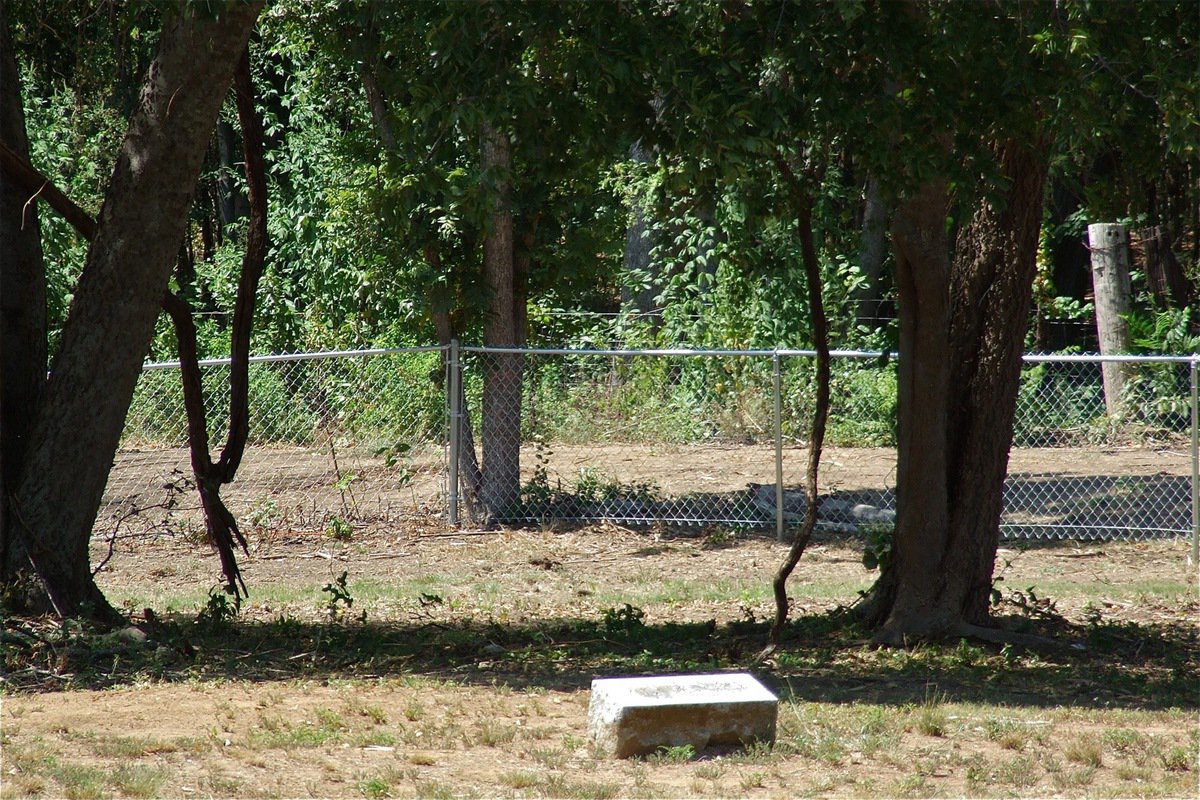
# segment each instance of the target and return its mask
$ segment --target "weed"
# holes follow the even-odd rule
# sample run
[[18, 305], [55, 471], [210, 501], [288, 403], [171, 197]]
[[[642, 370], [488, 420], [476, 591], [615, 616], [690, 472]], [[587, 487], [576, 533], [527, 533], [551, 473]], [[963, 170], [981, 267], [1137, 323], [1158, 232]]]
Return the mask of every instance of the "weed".
[[322, 590], [328, 597], [325, 605], [325, 609], [331, 621], [337, 621], [345, 619], [353, 605], [354, 599], [347, 585], [348, 572], [344, 570], [335, 581], [325, 584]]
[[585, 781], [575, 782], [569, 781], [562, 776], [556, 774], [547, 777], [542, 792], [545, 796], [551, 797], [572, 798], [579, 800], [608, 800], [619, 795], [620, 790], [617, 785], [608, 783]]
[[685, 763], [695, 758], [696, 754], [694, 746], [690, 744], [683, 745], [661, 747], [647, 759], [653, 763]]
[[431, 800], [451, 800], [456, 796], [452, 786], [436, 781], [424, 781], [417, 784], [415, 788], [416, 793], [419, 798], [428, 798]]
[[179, 749], [178, 743], [161, 741], [146, 737], [98, 736], [94, 734], [88, 734], [80, 738], [87, 738], [92, 748], [96, 754], [103, 757], [124, 759], [137, 758], [152, 754], [174, 752]]
[[322, 708], [316, 711], [317, 718], [323, 728], [330, 731], [344, 731], [348, 729], [346, 722], [341, 714], [331, 709]]
[[569, 759], [569, 754], [566, 750], [559, 748], [534, 748], [528, 751], [528, 756], [538, 764], [551, 769], [560, 769], [566, 765]]
[[494, 747], [511, 742], [515, 738], [516, 730], [515, 726], [492, 720], [487, 720], [480, 724], [475, 739], [476, 743], [489, 747]]
[[725, 772], [723, 765], [718, 762], [713, 761], [700, 764], [696, 767], [694, 775], [705, 780], [714, 781], [719, 780]]
[[765, 772], [758, 771], [754, 771], [744, 775], [739, 778], [739, 786], [743, 791], [747, 791], [751, 789], [764, 787], [767, 776]]
[[239, 794], [242, 787], [242, 783], [239, 779], [226, 775], [219, 771], [214, 771], [207, 775], [204, 779], [203, 783], [215, 796], [232, 797]]
[[1024, 727], [1010, 720], [1005, 720], [990, 718], [984, 722], [985, 734], [987, 739], [998, 743], [1002, 748], [1017, 751], [1023, 751], [1028, 741], [1028, 733]]
[[136, 798], [150, 798], [160, 796], [160, 790], [167, 777], [167, 770], [159, 767], [151, 767], [135, 764], [122, 764], [116, 768], [108, 778], [108, 782], [124, 796]]
[[1096, 774], [1096, 767], [1087, 766], [1080, 768], [1059, 771], [1051, 774], [1051, 784], [1060, 791], [1075, 789], [1092, 784]]
[[391, 783], [379, 776], [359, 781], [356, 786], [357, 789], [362, 795], [370, 800], [375, 800], [391, 796]]
[[349, 522], [342, 518], [335, 516], [328, 523], [326, 529], [327, 534], [332, 538], [338, 541], [346, 542], [352, 540], [354, 533], [354, 528]]
[[946, 735], [948, 724], [948, 716], [943, 704], [943, 698], [937, 691], [931, 693], [927, 692], [925, 701], [917, 708], [915, 726], [917, 731], [924, 735], [932, 737], [942, 737]]
[[917, 774], [905, 777], [896, 782], [896, 796], [901, 797], [925, 797], [929, 795], [927, 780], [924, 775]]
[[261, 727], [250, 731], [248, 738], [251, 747], [264, 748], [317, 747], [339, 741], [342, 733], [338, 728], [306, 724], [295, 726], [273, 718], [262, 718], [260, 722]]
[[719, 527], [714, 527], [708, 530], [700, 547], [705, 550], [722, 549], [732, 546], [736, 540], [736, 534], [728, 529]]
[[63, 787], [63, 795], [70, 800], [97, 800], [103, 796], [106, 775], [97, 768], [73, 764], [59, 764], [54, 761], [45, 772]]
[[603, 613], [602, 623], [605, 633], [610, 636], [626, 636], [645, 629], [645, 611], [626, 602], [622, 607], [606, 609]]
[[264, 497], [259, 499], [251, 518], [252, 526], [259, 531], [268, 530], [275, 526], [282, 517], [278, 502], [268, 497]]
[[1146, 737], [1139, 732], [1125, 728], [1120, 729], [1109, 729], [1104, 731], [1101, 736], [1101, 742], [1116, 752], [1124, 754], [1135, 753], [1144, 750], [1149, 743]]
[[963, 773], [968, 790], [973, 794], [979, 794], [974, 788], [983, 786], [991, 782], [991, 772], [988, 767], [987, 763], [981, 755], [976, 754], [968, 760]]
[[211, 587], [208, 593], [208, 599], [203, 609], [197, 614], [196, 623], [199, 627], [211, 631], [217, 631], [226, 627], [239, 616], [241, 609], [241, 596], [236, 593], [230, 593], [227, 587]]
[[1102, 748], [1093, 736], [1084, 736], [1074, 738], [1068, 742], [1064, 750], [1064, 755], [1070, 762], [1090, 767], [1100, 767], [1102, 763]]
[[540, 779], [535, 773], [524, 771], [514, 771], [501, 774], [497, 779], [501, 784], [510, 788], [518, 790], [535, 787], [540, 783]]
[[1036, 761], [1029, 756], [1021, 755], [1000, 765], [995, 772], [996, 778], [1006, 785], [1020, 788], [1034, 785], [1037, 781]]
[[1195, 752], [1184, 746], [1176, 745], [1160, 756], [1163, 767], [1167, 770], [1173, 772], [1184, 772], [1189, 771], [1196, 767], [1196, 757]]
[[871, 570], [879, 569], [884, 570], [890, 562], [892, 553], [894, 534], [894, 525], [885, 523], [873, 523], [859, 526], [859, 531], [865, 538], [862, 560], [864, 568]]

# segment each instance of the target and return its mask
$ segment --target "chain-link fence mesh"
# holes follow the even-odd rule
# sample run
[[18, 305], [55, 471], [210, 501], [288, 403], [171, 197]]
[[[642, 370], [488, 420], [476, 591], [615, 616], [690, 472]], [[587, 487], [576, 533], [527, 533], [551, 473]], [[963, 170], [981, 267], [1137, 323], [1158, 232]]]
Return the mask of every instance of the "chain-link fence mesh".
[[[774, 528], [779, 510], [788, 526], [802, 517], [808, 429], [815, 400], [813, 357], [793, 352], [569, 351], [506, 352], [457, 347], [446, 359], [462, 383], [457, 400], [440, 351], [414, 350], [266, 359], [251, 365], [251, 442], [237, 479], [224, 493], [243, 526], [323, 528], [378, 522], [440, 523], [454, 512], [463, 523], [490, 521], [536, 523], [610, 520], [619, 524], [724, 525]], [[1021, 378], [1002, 528], [1007, 538], [1146, 538], [1187, 534], [1192, 528], [1190, 364], [1185, 360], [1132, 361], [1118, 415], [1106, 411], [1100, 363], [1076, 357], [1027, 357]], [[843, 532], [891, 522], [895, 504], [896, 362], [873, 354], [842, 354], [833, 361], [831, 413], [821, 474], [821, 526]], [[182, 397], [177, 369], [148, 368], [138, 388], [97, 530], [105, 532], [202, 525], [190, 478]], [[204, 368], [211, 408], [224, 408], [228, 366]], [[209, 423], [216, 442], [226, 426], [221, 411]], [[452, 492], [446, 481], [452, 461], [459, 478]]]
[[[349, 530], [358, 523], [437, 519], [444, 514], [446, 420], [442, 353], [437, 351], [411, 350], [259, 359], [249, 366], [250, 436], [238, 476], [221, 494], [243, 527]], [[155, 364], [144, 371], [131, 404], [120, 449], [109, 480], [97, 526], [98, 532], [132, 535], [165, 528], [184, 531], [204, 527], [192, 480], [179, 369]], [[214, 459], [223, 445], [228, 425], [228, 364], [216, 363], [202, 366]]]

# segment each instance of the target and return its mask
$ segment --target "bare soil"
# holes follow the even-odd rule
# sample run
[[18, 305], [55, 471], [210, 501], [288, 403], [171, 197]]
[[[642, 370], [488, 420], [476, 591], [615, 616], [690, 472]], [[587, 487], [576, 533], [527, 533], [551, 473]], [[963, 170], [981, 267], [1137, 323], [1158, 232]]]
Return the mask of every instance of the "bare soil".
[[[863, 638], [831, 633], [821, 619], [868, 587], [875, 575], [862, 567], [862, 542], [853, 537], [818, 535], [789, 583], [798, 626], [773, 661], [754, 661], [772, 608], [768, 584], [786, 549], [765, 534], [716, 527], [632, 529], [618, 525], [497, 531], [447, 530], [438, 515], [436, 462], [416, 465], [405, 482], [376, 462], [343, 458], [340, 468], [357, 470], [353, 502], [391, 511], [359, 523], [345, 542], [329, 537], [315, 509], [349, 502], [333, 484], [323, 454], [256, 450], [241, 495], [251, 547], [241, 563], [252, 594], [225, 634], [194, 638], [193, 653], [181, 653], [178, 640], [89, 651], [91, 674], [78, 670], [75, 651], [66, 646], [3, 678], [0, 797], [409, 797], [1196, 796], [1200, 656], [1196, 567], [1187, 565], [1188, 541], [1005, 543], [996, 562], [1008, 610], [1061, 640], [1088, 639], [1088, 652], [1038, 655], [954, 645], [901, 652], [871, 650]], [[717, 752], [616, 762], [596, 757], [587, 738], [588, 684], [598, 674], [660, 671], [751, 669], [784, 698], [776, 752]], [[186, 632], [220, 576], [216, 558], [187, 526], [173, 525], [94, 542], [101, 587], [135, 616]], [[559, 475], [598, 466], [625, 481], [652, 480], [665, 492], [741, 492], [749, 483], [775, 480], [770, 448], [560, 448], [551, 457]], [[1014, 450], [1010, 471], [1026, 480], [1066, 481], [1071, 478], [1179, 479], [1190, 471], [1184, 451], [1132, 448], [1089, 451]], [[827, 453], [824, 483], [829, 490], [888, 489], [892, 484], [892, 451], [834, 448]], [[134, 506], [155, 494], [180, 453], [127, 454], [126, 477], [139, 464], [141, 488], [115, 492]], [[343, 573], [355, 604], [331, 620], [328, 590]], [[249, 517], [266, 494], [305, 512]], [[798, 477], [803, 450], [786, 454]], [[624, 634], [604, 631], [612, 621], [630, 623]]]

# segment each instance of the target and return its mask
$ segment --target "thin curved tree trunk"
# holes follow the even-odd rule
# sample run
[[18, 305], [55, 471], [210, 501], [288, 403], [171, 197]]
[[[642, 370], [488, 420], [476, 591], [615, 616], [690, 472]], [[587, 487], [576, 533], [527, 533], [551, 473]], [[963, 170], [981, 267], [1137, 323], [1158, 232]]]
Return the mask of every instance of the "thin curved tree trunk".
[[773, 579], [773, 593], [776, 605], [776, 611], [764, 656], [779, 645], [787, 618], [790, 605], [786, 587], [787, 582], [809, 544], [817, 520], [819, 497], [819, 471], [830, 401], [830, 353], [828, 339], [828, 328], [822, 296], [822, 282], [812, 223], [812, 198], [787, 168], [783, 173], [788, 176], [798, 203], [798, 222], [817, 360], [816, 381], [816, 402], [811, 430], [805, 488], [807, 502], [805, 516], [786, 557]]
[[207, 538], [219, 554], [228, 593], [236, 597], [247, 592], [235, 555], [238, 547], [247, 552], [247, 543], [234, 517], [220, 496], [222, 485], [232, 482], [244, 454], [249, 432], [248, 362], [257, 290], [264, 267], [267, 248], [267, 188], [265, 168], [263, 126], [255, 101], [247, 47], [239, 58], [233, 85], [240, 126], [242, 130], [249, 214], [246, 244], [231, 328], [229, 418], [227, 439], [219, 460], [214, 463], [209, 452], [205, 401], [196, 343], [196, 331], [189, 304], [169, 292], [163, 303], [176, 327], [187, 416], [192, 468], [205, 517]]

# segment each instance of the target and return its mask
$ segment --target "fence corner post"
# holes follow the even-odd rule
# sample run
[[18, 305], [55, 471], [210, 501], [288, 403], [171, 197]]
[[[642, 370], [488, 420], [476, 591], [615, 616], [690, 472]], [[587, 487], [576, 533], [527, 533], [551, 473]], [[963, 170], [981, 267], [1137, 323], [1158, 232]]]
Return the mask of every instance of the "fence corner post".
[[1195, 569], [1200, 563], [1200, 419], [1198, 419], [1198, 396], [1197, 363], [1200, 356], [1193, 355], [1190, 364], [1190, 413], [1192, 474], [1191, 478], [1192, 500], [1192, 530], [1189, 563]]
[[447, 473], [447, 484], [448, 494], [447, 503], [448, 521], [451, 526], [457, 526], [459, 522], [459, 483], [458, 476], [460, 451], [462, 411], [461, 368], [458, 339], [452, 339], [446, 352], [449, 419]]
[[775, 498], [776, 534], [778, 542], [786, 542], [784, 515], [782, 429], [781, 370], [781, 358], [777, 349], [773, 354], [773, 433], [775, 449]]

